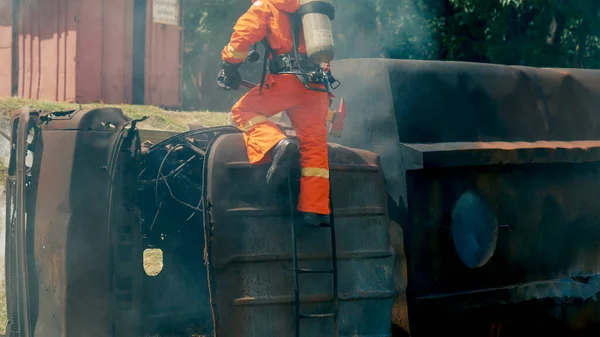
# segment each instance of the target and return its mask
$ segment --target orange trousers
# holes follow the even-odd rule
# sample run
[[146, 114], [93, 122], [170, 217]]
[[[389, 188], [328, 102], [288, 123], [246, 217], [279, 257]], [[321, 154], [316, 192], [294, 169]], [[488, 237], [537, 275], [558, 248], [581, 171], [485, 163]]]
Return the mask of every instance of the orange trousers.
[[258, 86], [252, 89], [239, 100], [232, 108], [232, 121], [239, 129], [243, 131], [249, 160], [251, 164], [270, 162], [271, 158], [270, 150], [281, 140], [287, 136], [272, 122], [268, 118], [280, 112], [285, 110], [297, 135], [299, 142], [301, 175], [300, 182], [300, 194], [298, 204], [298, 211], [322, 214], [330, 214], [329, 195], [330, 190], [326, 120], [329, 106], [329, 93], [308, 90], [296, 76], [287, 74], [279, 75], [268, 74], [265, 80], [262, 95], [260, 95]]

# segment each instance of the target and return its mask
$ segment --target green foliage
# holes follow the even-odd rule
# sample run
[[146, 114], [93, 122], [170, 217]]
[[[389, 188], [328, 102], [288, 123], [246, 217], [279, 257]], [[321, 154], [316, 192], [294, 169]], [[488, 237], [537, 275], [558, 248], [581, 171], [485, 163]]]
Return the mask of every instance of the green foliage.
[[[596, 0], [331, 0], [336, 8], [336, 18], [333, 23], [334, 36], [336, 45], [336, 58], [381, 57], [412, 59], [449, 60], [511, 64], [545, 67], [571, 67], [600, 68], [600, 1]], [[192, 108], [228, 110], [244, 91], [225, 92], [213, 84], [219, 69], [221, 50], [227, 43], [237, 18], [251, 5], [251, 0], [183, 0], [184, 6], [185, 40], [185, 105]], [[250, 80], [259, 81], [260, 63], [243, 67], [243, 76]], [[199, 72], [202, 78], [201, 95], [196, 91]]]
[[[484, 61], [503, 64], [521, 64], [533, 66], [558, 67], [596, 67], [599, 46], [597, 42], [599, 34], [598, 13], [600, 2], [593, 0], [474, 0], [450, 0], [453, 9], [452, 22], [454, 30], [448, 30], [460, 38], [446, 45], [448, 49], [456, 52], [449, 54], [452, 59], [462, 60], [471, 52], [475, 51]], [[473, 36], [477, 44], [476, 48], [464, 48], [469, 45], [464, 39]]]

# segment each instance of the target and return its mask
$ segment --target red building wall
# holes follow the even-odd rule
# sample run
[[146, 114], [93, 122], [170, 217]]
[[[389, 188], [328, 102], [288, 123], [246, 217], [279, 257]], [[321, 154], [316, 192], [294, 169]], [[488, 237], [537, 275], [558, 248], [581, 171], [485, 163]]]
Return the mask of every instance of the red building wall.
[[[35, 99], [84, 103], [101, 102], [112, 104], [132, 102], [132, 96], [134, 0], [21, 0], [18, 20], [18, 50], [11, 51], [12, 30], [6, 20], [11, 20], [11, 11], [0, 11], [0, 95], [10, 95], [10, 79], [4, 80], [5, 72], [10, 74], [11, 67], [18, 66], [18, 96]], [[145, 103], [171, 107], [181, 107], [181, 27], [152, 23], [152, 0], [148, 0], [146, 23], [146, 36], [145, 59]], [[9, 64], [15, 51], [18, 57], [18, 65]]]
[[19, 20], [17, 27], [18, 35], [18, 96], [28, 98], [61, 101], [75, 101], [76, 48], [77, 30], [76, 23], [73, 19], [77, 14], [77, 0], [34, 0], [30, 1], [22, 1], [20, 5]]
[[131, 103], [131, 73], [133, 34], [133, 0], [79, 0], [80, 5], [79, 16], [77, 23], [78, 40], [77, 45], [77, 65], [76, 69], [77, 97], [77, 102], [88, 102], [101, 101], [105, 103]]
[[0, 97], [9, 96], [11, 95], [12, 80], [12, 11], [11, 1], [0, 1]]
[[148, 1], [146, 35], [146, 74], [145, 79], [146, 81], [145, 96], [147, 104], [174, 107], [180, 107], [182, 103], [182, 88], [183, 54], [181, 48], [183, 35], [182, 26], [166, 25], [152, 22], [152, 1]]

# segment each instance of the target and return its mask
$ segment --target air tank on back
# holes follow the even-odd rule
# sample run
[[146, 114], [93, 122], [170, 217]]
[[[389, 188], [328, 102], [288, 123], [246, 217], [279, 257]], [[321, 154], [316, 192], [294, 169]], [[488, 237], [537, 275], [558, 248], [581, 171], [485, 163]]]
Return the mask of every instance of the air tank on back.
[[298, 13], [301, 17], [307, 56], [314, 62], [319, 64], [323, 63], [327, 63], [334, 59], [335, 53], [333, 38], [331, 26], [331, 22], [334, 18], [335, 11], [333, 5], [327, 0], [299, 0], [300, 6]]

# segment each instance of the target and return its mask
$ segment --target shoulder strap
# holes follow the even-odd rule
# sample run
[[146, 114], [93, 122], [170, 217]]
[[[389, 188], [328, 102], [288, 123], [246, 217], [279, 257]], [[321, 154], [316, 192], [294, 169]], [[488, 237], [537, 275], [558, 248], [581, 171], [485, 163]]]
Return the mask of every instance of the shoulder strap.
[[[297, 57], [299, 53], [299, 43], [300, 37], [301, 19], [300, 15], [297, 11], [296, 13], [289, 14], [291, 24], [292, 32], [293, 48], [292, 53]], [[263, 62], [263, 66], [260, 84], [259, 90], [259, 94], [262, 95], [262, 90], [265, 81], [268, 63], [269, 58], [273, 51], [266, 37], [262, 41], [262, 43], [265, 47], [265, 52]]]
[[269, 58], [272, 53], [272, 49], [269, 44], [267, 38], [265, 37], [262, 41], [262, 43], [265, 47], [265, 51], [264, 55], [262, 72], [259, 90], [259, 95], [262, 95], [262, 89], [264, 85], [265, 80], [267, 71], [267, 67]]
[[300, 14], [297, 12], [295, 13], [289, 14], [291, 23], [293, 42], [293, 48], [292, 52], [297, 56], [299, 53], [300, 30], [302, 23]]

